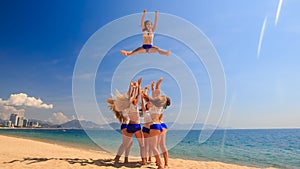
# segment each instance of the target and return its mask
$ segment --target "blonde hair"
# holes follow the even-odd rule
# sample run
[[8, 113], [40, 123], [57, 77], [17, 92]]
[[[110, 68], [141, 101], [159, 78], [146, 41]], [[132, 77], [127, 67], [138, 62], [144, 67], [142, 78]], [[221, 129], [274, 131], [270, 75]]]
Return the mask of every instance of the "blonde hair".
[[117, 118], [120, 123], [123, 123], [124, 119], [124, 118], [121, 112], [117, 111], [116, 108], [115, 103], [114, 105], [114, 100], [110, 98], [109, 97], [106, 101], [109, 105], [110, 110], [112, 110], [113, 111], [116, 118]]
[[158, 96], [153, 98], [149, 98], [150, 102], [157, 107], [164, 107], [167, 101], [167, 97], [164, 95], [160, 95]]
[[114, 96], [114, 101], [115, 109], [120, 112], [120, 111], [124, 111], [126, 109], [130, 107], [130, 98], [128, 94], [120, 94], [118, 90], [116, 92], [116, 96]]
[[121, 124], [122, 123], [125, 121], [123, 114], [122, 116], [122, 111], [129, 108], [130, 106], [130, 98], [128, 94], [120, 94], [120, 93], [117, 89], [116, 91], [116, 95], [112, 97], [114, 98], [109, 98], [105, 101], [109, 104], [109, 108], [113, 111], [115, 116]]

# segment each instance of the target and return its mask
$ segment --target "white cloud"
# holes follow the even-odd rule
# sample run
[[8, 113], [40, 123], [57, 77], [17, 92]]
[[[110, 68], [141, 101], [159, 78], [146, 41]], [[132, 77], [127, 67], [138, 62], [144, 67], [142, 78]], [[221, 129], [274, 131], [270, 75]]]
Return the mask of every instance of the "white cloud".
[[25, 109], [24, 111], [24, 109], [16, 109], [15, 107], [11, 106], [3, 106], [1, 103], [1, 98], [0, 100], [0, 118], [6, 120], [8, 120], [10, 116], [10, 114], [18, 114], [20, 116], [24, 116]]
[[[55, 124], [61, 124], [71, 120], [72, 119], [70, 119], [61, 112], [56, 112], [54, 113], [53, 113], [51, 117], [46, 121], [48, 121]], [[73, 116], [72, 118], [74, 118]]]
[[53, 106], [52, 104], [48, 104], [44, 103], [43, 102], [40, 98], [30, 97], [26, 94], [24, 93], [20, 93], [18, 94], [11, 94], [9, 99], [8, 100], [4, 100], [0, 99], [0, 104], [8, 106], [24, 106], [36, 108], [51, 109], [53, 108]]

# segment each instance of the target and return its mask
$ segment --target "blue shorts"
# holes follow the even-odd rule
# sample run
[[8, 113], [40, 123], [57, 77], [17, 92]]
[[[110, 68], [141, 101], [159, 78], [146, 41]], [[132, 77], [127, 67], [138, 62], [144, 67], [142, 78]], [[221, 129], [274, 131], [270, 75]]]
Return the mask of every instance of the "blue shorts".
[[145, 51], [148, 53], [150, 48], [152, 48], [152, 45], [150, 44], [144, 44], [142, 47], [147, 50]]
[[168, 129], [167, 125], [165, 123], [161, 123], [162, 128]]
[[160, 125], [162, 124], [152, 124], [150, 127], [150, 129], [160, 130], [162, 133], [163, 129], [162, 126]]
[[142, 130], [145, 134], [146, 133], [150, 134], [150, 129], [145, 127], [143, 127]]
[[139, 124], [128, 124], [127, 128], [127, 132], [130, 133], [135, 133], [137, 131], [141, 130], [141, 125]]
[[123, 124], [125, 123], [121, 124], [121, 130], [128, 127], [128, 124]]

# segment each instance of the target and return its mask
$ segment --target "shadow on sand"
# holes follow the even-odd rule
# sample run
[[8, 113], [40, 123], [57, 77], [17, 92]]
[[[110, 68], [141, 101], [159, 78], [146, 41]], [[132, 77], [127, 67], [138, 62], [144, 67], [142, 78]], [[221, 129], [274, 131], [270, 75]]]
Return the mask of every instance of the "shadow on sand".
[[[60, 161], [65, 161], [69, 163], [70, 164], [79, 164], [82, 166], [90, 165], [103, 166], [111, 166], [116, 168], [120, 168], [124, 166], [128, 168], [140, 168], [142, 165], [138, 162], [121, 163], [115, 164], [114, 163], [113, 159], [94, 159], [88, 158], [90, 159], [71, 158], [36, 158], [28, 157], [21, 160], [14, 160], [7, 162], [2, 162], [5, 164], [18, 162], [22, 163], [26, 163], [26, 165], [30, 165], [31, 164], [44, 162], [53, 160]], [[153, 167], [147, 166], [146, 168], [154, 169]]]

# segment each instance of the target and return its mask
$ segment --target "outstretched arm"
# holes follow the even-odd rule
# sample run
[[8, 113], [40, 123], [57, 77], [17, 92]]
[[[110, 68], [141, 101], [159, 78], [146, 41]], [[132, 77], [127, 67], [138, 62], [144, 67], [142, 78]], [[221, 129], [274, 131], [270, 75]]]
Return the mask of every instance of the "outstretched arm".
[[130, 96], [130, 103], [133, 103], [135, 99], [136, 91], [137, 87], [136, 84], [137, 84], [135, 81], [133, 87], [132, 85], [133, 89]]
[[145, 29], [144, 21], [146, 13], [146, 10], [144, 10], [143, 13], [141, 20], [141, 24], [142, 30]]
[[155, 11], [155, 17], [154, 24], [152, 30], [154, 33], [155, 31], [157, 26], [158, 18], [158, 11]]
[[152, 97], [154, 97], [154, 85], [155, 83], [152, 79], [151, 85], [151, 89]]
[[160, 85], [163, 80], [163, 78], [161, 76], [160, 79], [157, 81], [156, 86], [156, 90], [159, 90], [160, 92]]
[[147, 94], [149, 89], [149, 86], [146, 86], [144, 90], [141, 91], [141, 102], [142, 112], [145, 113], [146, 111], [146, 107], [144, 98], [144, 94], [148, 95]]
[[[146, 111], [146, 109], [143, 97], [141, 97], [141, 108], [143, 113], [147, 112]], [[142, 96], [144, 92], [142, 89]]]
[[147, 102], [151, 99], [150, 98], [144, 91], [142, 94], [143, 100], [144, 98]]
[[138, 93], [134, 100], [133, 99], [133, 104], [136, 105], [137, 105], [138, 102], [141, 95], [141, 86], [139, 85], [137, 86], [138, 90]]
[[132, 97], [130, 96], [131, 90], [131, 89], [133, 85], [132, 81], [130, 81], [130, 83], [127, 94], [128, 94], [129, 97]]

